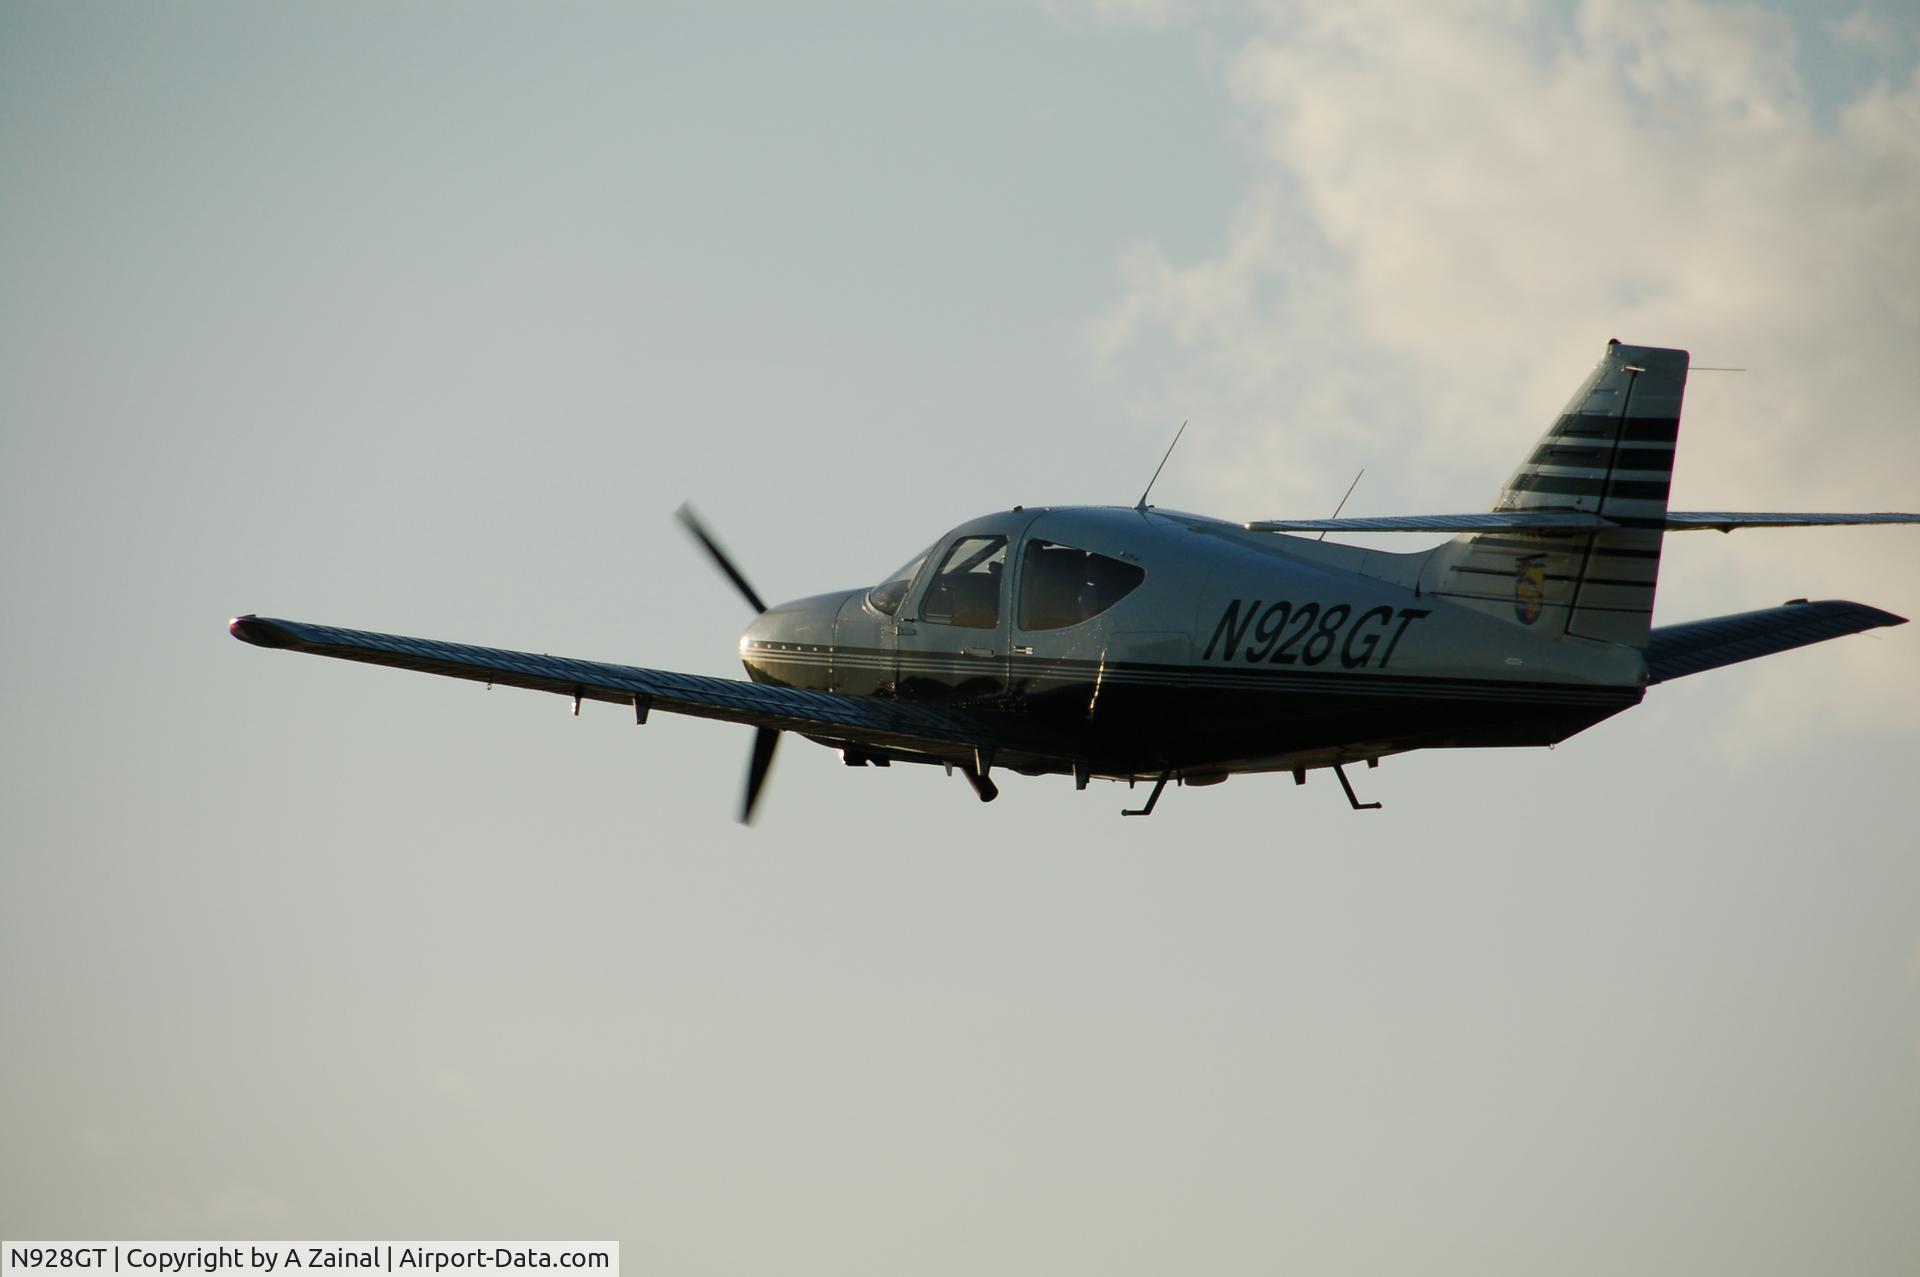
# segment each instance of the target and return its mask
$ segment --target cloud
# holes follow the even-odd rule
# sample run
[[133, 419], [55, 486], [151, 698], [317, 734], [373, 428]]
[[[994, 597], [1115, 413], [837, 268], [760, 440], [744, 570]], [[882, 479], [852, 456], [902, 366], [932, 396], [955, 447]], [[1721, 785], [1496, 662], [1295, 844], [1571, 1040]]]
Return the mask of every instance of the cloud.
[[1156, 27], [1166, 27], [1196, 17], [1205, 6], [1198, 0], [1042, 0], [1042, 7], [1060, 21], [1069, 21], [1084, 12], [1098, 21]]
[[[1124, 297], [1091, 327], [1091, 346], [1142, 403], [1197, 405], [1248, 443], [1210, 493], [1273, 514], [1316, 511], [1363, 460], [1374, 465], [1355, 511], [1480, 506], [1610, 338], [1690, 347], [1698, 363], [1743, 365], [1747, 374], [1698, 374], [1691, 384], [1674, 503], [1681, 508], [1913, 509], [1920, 467], [1920, 235], [1920, 67], [1859, 87], [1832, 115], [1813, 110], [1795, 30], [1783, 17], [1746, 6], [1592, 0], [1571, 13], [1510, 0], [1413, 7], [1376, 0], [1283, 4], [1233, 62], [1231, 87], [1259, 141], [1259, 168], [1214, 257], [1176, 264], [1150, 243], [1129, 247], [1121, 263]], [[1770, 604], [1794, 594], [1857, 597], [1898, 609], [1920, 606], [1920, 545], [1879, 534], [1804, 532], [1717, 537], [1714, 556], [1676, 555], [1662, 585], [1666, 620]], [[1745, 739], [1803, 731], [1810, 722], [1912, 726], [1920, 715], [1905, 642], [1848, 643], [1847, 661], [1822, 666], [1818, 697], [1776, 673], [1753, 676], [1739, 726]]]
[[1837, 44], [1854, 47], [1875, 53], [1884, 53], [1903, 44], [1912, 45], [1911, 34], [1905, 37], [1897, 24], [1865, 7], [1853, 9], [1843, 18], [1828, 21], [1826, 28], [1829, 35]]

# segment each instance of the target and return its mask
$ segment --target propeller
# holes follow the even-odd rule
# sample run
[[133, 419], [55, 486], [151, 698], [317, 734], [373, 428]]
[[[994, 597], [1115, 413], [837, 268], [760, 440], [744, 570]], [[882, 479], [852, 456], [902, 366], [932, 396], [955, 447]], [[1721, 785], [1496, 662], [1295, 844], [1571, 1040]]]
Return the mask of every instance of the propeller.
[[677, 512], [677, 518], [693, 537], [697, 539], [720, 569], [741, 593], [758, 614], [767, 611], [766, 605], [696, 514], [690, 504], [683, 504]]
[[[701, 545], [716, 565], [740, 592], [758, 615], [767, 611], [766, 605], [689, 504], [683, 504], [677, 512], [677, 519]], [[756, 727], [739, 816], [741, 824], [751, 824], [760, 794], [769, 773], [781, 733], [777, 728]]]
[[779, 730], [762, 726], [756, 728], [739, 817], [741, 824], [751, 824], [760, 793], [769, 772], [781, 734]]

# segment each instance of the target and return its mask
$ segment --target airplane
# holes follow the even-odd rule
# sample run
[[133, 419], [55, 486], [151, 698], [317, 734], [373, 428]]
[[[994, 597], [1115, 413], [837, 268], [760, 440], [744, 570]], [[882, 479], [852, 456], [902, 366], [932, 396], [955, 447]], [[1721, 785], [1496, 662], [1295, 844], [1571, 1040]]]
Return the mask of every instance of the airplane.
[[[1905, 618], [1857, 602], [1793, 600], [1779, 607], [1656, 627], [1650, 624], [1666, 532], [1920, 522], [1917, 514], [1674, 513], [1667, 508], [1689, 352], [1614, 342], [1483, 514], [1229, 521], [1151, 507], [1145, 492], [1133, 507], [1012, 507], [955, 526], [878, 583], [768, 606], [689, 507], [680, 518], [758, 615], [738, 641], [747, 680], [694, 675], [241, 615], [229, 631], [246, 643], [557, 694], [630, 707], [640, 725], [656, 710], [746, 724], [756, 729], [738, 818], [751, 823], [781, 735], [792, 732], [839, 751], [846, 765], [936, 764], [961, 774], [984, 803], [998, 795], [992, 771], [1153, 784], [1145, 803], [1122, 814], [1151, 815], [1168, 784], [1205, 787], [1239, 774], [1332, 770], [1353, 809], [1364, 811], [1344, 768], [1419, 749], [1550, 746], [1641, 702], [1649, 687], [1723, 666], [1875, 628], [1905, 624]], [[1324, 541], [1328, 532], [1451, 532], [1452, 539], [1426, 551], [1395, 553]]]

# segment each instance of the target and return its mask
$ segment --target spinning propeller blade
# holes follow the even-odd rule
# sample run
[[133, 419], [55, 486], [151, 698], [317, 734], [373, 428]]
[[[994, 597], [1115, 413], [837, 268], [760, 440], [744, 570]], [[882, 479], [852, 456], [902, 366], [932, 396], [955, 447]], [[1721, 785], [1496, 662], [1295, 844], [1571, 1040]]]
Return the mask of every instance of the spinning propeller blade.
[[[758, 613], [765, 613], [766, 605], [696, 514], [690, 504], [683, 504], [677, 512], [678, 519]], [[780, 735], [777, 729], [762, 727], [756, 729], [739, 816], [741, 824], [751, 824], [757, 803], [771, 766]]]
[[756, 729], [739, 819], [742, 824], [751, 824], [758, 799], [768, 774], [781, 733], [776, 729], [761, 727]]
[[758, 614], [767, 611], [766, 605], [697, 516], [690, 504], [683, 504], [677, 512], [677, 517], [683, 525], [701, 544], [716, 564], [742, 594]]

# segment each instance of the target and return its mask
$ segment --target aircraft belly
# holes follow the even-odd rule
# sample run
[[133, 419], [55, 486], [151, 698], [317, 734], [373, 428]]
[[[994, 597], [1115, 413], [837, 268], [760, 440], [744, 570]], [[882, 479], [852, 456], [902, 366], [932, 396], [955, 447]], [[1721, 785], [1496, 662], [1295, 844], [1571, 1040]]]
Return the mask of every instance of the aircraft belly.
[[1640, 701], [1642, 689], [1464, 679], [1286, 675], [1187, 667], [1107, 664], [1104, 668], [1015, 672], [1013, 710], [1086, 742], [1089, 758], [1099, 770], [1147, 773], [1165, 767], [1228, 765], [1230, 771], [1289, 765], [1290, 758], [1331, 752], [1357, 759], [1417, 748], [1554, 744]]
[[[743, 645], [743, 658], [753, 681], [795, 688], [846, 691], [864, 684], [900, 701], [947, 705], [1007, 723], [1036, 727], [1068, 745], [1069, 757], [1023, 761], [1021, 769], [1062, 770], [1081, 762], [1106, 775], [1150, 774], [1167, 768], [1247, 771], [1323, 764], [1309, 760], [1376, 757], [1418, 748], [1553, 745], [1641, 700], [1642, 687], [1580, 681], [1555, 671], [1532, 679], [1478, 677], [1439, 665], [1440, 652], [1421, 652], [1408, 673], [1346, 668], [1335, 646], [1317, 666], [1248, 660], [1196, 662], [1186, 658], [1184, 635], [1152, 635], [1159, 648], [1117, 636], [1050, 655], [1018, 655], [1007, 661], [956, 651], [895, 654], [861, 645], [756, 641]], [[1166, 661], [1114, 659], [1122, 650], [1132, 656], [1165, 653]]]

